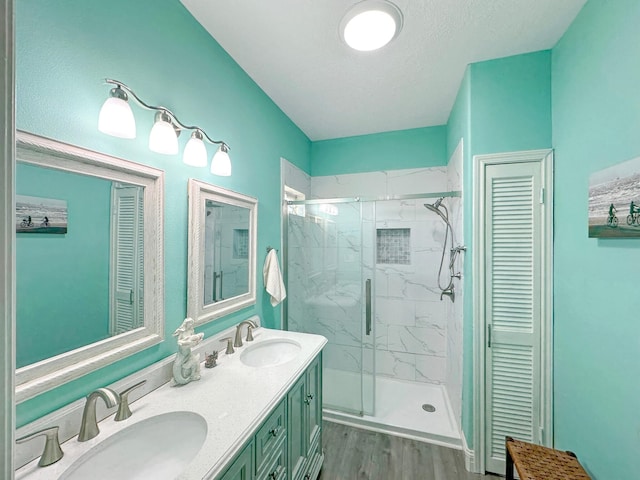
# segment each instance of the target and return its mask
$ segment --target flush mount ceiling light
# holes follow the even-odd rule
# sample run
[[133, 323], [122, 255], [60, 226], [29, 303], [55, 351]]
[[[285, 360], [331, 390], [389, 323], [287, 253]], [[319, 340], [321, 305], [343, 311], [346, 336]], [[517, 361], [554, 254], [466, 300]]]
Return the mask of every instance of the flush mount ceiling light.
[[352, 6], [344, 16], [340, 24], [340, 34], [344, 42], [353, 49], [360, 51], [371, 51], [376, 50], [386, 45], [398, 35], [402, 27], [403, 19], [400, 9], [392, 3], [384, 0], [365, 0]]
[[147, 110], [155, 111], [155, 121], [149, 136], [149, 147], [152, 151], [163, 154], [174, 155], [179, 151], [178, 137], [183, 130], [192, 131], [191, 137], [187, 143], [183, 155], [183, 162], [188, 165], [202, 167], [207, 166], [207, 154], [205, 142], [219, 146], [212, 159], [211, 173], [221, 176], [231, 176], [231, 164], [228, 152], [230, 148], [224, 141], [212, 140], [199, 126], [191, 126], [181, 123], [173, 113], [165, 107], [149, 105], [141, 100], [131, 89], [121, 82], [113, 79], [105, 79], [105, 83], [115, 85], [100, 111], [98, 126], [99, 131], [114, 136], [125, 138], [136, 138], [135, 120], [128, 101], [129, 97], [133, 98], [137, 104]]

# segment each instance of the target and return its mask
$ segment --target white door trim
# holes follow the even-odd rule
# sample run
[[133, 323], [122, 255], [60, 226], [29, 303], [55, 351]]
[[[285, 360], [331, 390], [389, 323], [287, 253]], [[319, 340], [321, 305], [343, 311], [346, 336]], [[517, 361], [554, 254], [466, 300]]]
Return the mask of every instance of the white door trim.
[[[549, 149], [482, 155], [474, 155], [473, 160], [473, 175], [472, 226], [474, 250], [472, 270], [473, 279], [473, 312], [483, 312], [485, 308], [485, 271], [482, 252], [487, 248], [480, 227], [486, 216], [482, 199], [485, 195], [485, 173], [487, 165], [527, 162], [541, 162], [545, 184], [542, 214], [543, 236], [545, 240], [541, 246], [543, 268], [541, 336], [541, 407], [540, 417], [543, 431], [540, 437], [544, 445], [553, 447], [553, 389], [552, 360], [553, 350], [552, 321], [553, 309], [552, 297], [553, 287], [553, 151]], [[485, 378], [486, 358], [484, 345], [486, 341], [483, 316], [477, 313], [473, 317], [473, 429], [475, 471], [482, 474], [485, 470]]]
[[14, 204], [15, 200], [15, 121], [14, 68], [15, 64], [14, 51], [14, 0], [0, 0], [0, 17], [2, 24], [0, 39], [0, 92], [0, 153], [0, 311], [0, 478], [12, 479], [14, 474], [13, 452], [15, 432], [15, 388], [14, 381], [15, 359], [15, 339], [14, 335], [15, 325], [15, 258], [14, 254], [15, 238]]

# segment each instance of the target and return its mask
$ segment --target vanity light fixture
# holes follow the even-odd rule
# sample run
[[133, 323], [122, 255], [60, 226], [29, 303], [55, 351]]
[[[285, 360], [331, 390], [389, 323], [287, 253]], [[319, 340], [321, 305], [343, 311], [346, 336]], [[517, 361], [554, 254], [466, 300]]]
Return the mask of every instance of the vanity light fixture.
[[128, 101], [129, 97], [133, 98], [143, 109], [155, 111], [155, 121], [149, 136], [149, 147], [152, 151], [163, 154], [174, 155], [179, 152], [178, 137], [183, 129], [193, 132], [183, 152], [183, 162], [188, 165], [202, 167], [207, 166], [207, 154], [205, 142], [219, 146], [212, 159], [210, 172], [219, 176], [231, 176], [231, 164], [228, 152], [230, 148], [225, 142], [211, 139], [200, 127], [185, 125], [167, 108], [160, 106], [152, 106], [141, 100], [128, 86], [117, 80], [105, 79], [105, 83], [115, 85], [111, 90], [107, 99], [100, 110], [98, 128], [101, 132], [122, 138], [136, 138], [136, 132], [135, 120]]
[[165, 111], [155, 113], [155, 121], [149, 136], [149, 149], [159, 154], [173, 155], [177, 154], [179, 150], [178, 139], [178, 135], [179, 131], [174, 130], [174, 124], [170, 115]]
[[214, 155], [211, 164], [211, 173], [220, 176], [231, 176], [231, 164], [230, 159], [228, 153], [228, 145], [222, 143]]
[[403, 17], [399, 8], [391, 2], [384, 0], [364, 0], [352, 6], [344, 16], [340, 24], [340, 36], [349, 47], [359, 51], [372, 51], [381, 48], [397, 37], [401, 30], [403, 22]]
[[118, 137], [131, 139], [136, 137], [136, 128], [134, 116], [128, 101], [128, 97], [125, 91], [118, 86], [110, 91], [110, 95], [103, 105], [100, 111], [98, 127], [101, 132]]
[[207, 154], [206, 147], [203, 140], [203, 135], [200, 130], [196, 130], [192, 134], [184, 149], [183, 156], [183, 162], [188, 165], [199, 167], [203, 167], [207, 165]]

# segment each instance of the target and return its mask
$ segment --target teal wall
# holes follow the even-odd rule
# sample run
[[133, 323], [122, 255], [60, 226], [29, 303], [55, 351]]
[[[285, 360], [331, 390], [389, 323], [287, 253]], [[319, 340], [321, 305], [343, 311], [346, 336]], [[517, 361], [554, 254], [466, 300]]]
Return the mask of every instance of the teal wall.
[[[555, 147], [554, 370], [555, 446], [574, 450], [597, 480], [632, 478], [640, 466], [640, 422], [636, 402], [640, 396], [639, 329], [635, 283], [640, 250], [636, 241], [586, 238], [588, 177], [593, 172], [640, 154], [640, 127], [640, 4], [635, 0], [590, 0], [555, 49], [469, 65], [446, 127], [434, 127], [311, 143], [175, 0], [114, 1], [108, 2], [18, 0], [16, 23], [17, 51], [17, 116], [18, 128], [154, 166], [166, 170], [165, 233], [166, 317], [166, 338], [184, 318], [186, 307], [186, 182], [190, 176], [259, 197], [259, 261], [267, 245], [279, 245], [279, 159], [282, 155], [313, 176], [444, 165], [461, 137], [465, 143], [465, 243], [469, 246], [464, 271], [471, 272], [472, 155]], [[150, 153], [146, 144], [152, 117], [134, 106], [140, 136], [132, 142], [98, 134], [97, 115], [108, 89], [100, 80], [107, 76], [126, 82], [148, 102], [168, 105], [183, 120], [196, 124], [230, 144], [235, 175], [229, 178], [212, 177], [203, 170], [182, 166], [179, 157], [166, 157]], [[18, 406], [18, 426], [74, 400], [94, 388], [115, 381], [174, 352], [174, 343], [170, 340]], [[467, 441], [472, 444], [472, 296], [465, 296], [463, 427]], [[204, 329], [208, 336], [251, 314], [260, 314], [270, 326], [276, 325], [280, 310], [271, 308], [258, 281], [258, 305], [226, 318]]]
[[[310, 141], [259, 88], [194, 19], [177, 0], [114, 0], [109, 2], [16, 0], [16, 76], [17, 128], [165, 170], [165, 342], [17, 406], [17, 422], [19, 426], [86, 395], [90, 390], [111, 383], [175, 352], [175, 340], [170, 336], [186, 316], [187, 254], [187, 180], [192, 177], [258, 198], [258, 265], [264, 260], [267, 245], [280, 245], [280, 157], [284, 157], [305, 171], [310, 173]], [[106, 77], [122, 80], [148, 103], [166, 105], [183, 121], [201, 126], [214, 138], [224, 139], [231, 147], [233, 175], [227, 178], [211, 176], [207, 170], [182, 165], [180, 156], [163, 156], [149, 151], [147, 143], [153, 115], [133, 105], [138, 131], [138, 139], [125, 140], [100, 134], [97, 130], [98, 112], [109, 90], [102, 80]], [[256, 305], [200, 329], [209, 336], [253, 314], [259, 314], [268, 326], [279, 326], [280, 308], [272, 308], [264, 292], [262, 280], [258, 275]], [[179, 140], [183, 149], [188, 137], [183, 134]]]
[[467, 69], [448, 122], [447, 153], [452, 154], [460, 139], [464, 139], [463, 189], [464, 193], [464, 235], [467, 248], [465, 255], [465, 289], [468, 294], [464, 298], [464, 336], [462, 426], [468, 446], [473, 447], [473, 332], [474, 314], [472, 292], [473, 286], [472, 265], [474, 252], [473, 241], [473, 155], [536, 149], [551, 148], [551, 51], [543, 51], [471, 64]]
[[446, 165], [448, 158], [446, 154], [446, 126], [429, 127], [342, 138], [313, 142], [311, 149], [312, 163], [311, 172], [312, 176], [320, 176], [370, 172], [374, 171], [429, 167]]
[[[16, 194], [66, 200], [68, 212], [68, 230], [66, 234], [18, 233], [16, 241], [16, 292], [17, 304], [16, 319], [16, 365], [20, 367], [107, 338], [109, 334], [109, 305], [110, 213], [111, 181], [23, 164], [18, 164]], [[61, 303], [60, 298], [73, 300]], [[34, 218], [34, 224], [42, 221]]]
[[471, 155], [545, 148], [551, 148], [551, 52], [548, 50], [472, 64], [470, 68], [471, 82], [471, 130], [473, 135], [471, 146]]
[[552, 52], [553, 140], [555, 151], [554, 336], [554, 371], [555, 443], [558, 448], [574, 450], [596, 480], [612, 480], [638, 478], [640, 466], [640, 333], [638, 285], [640, 257], [640, 241], [632, 239], [593, 239], [587, 237], [588, 180], [592, 173], [640, 155], [640, 3], [636, 0], [590, 0]]

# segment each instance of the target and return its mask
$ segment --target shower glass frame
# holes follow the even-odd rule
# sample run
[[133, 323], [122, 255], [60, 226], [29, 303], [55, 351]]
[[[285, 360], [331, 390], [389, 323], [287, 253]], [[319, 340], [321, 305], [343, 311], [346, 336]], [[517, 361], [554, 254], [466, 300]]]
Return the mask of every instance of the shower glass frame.
[[[350, 197], [284, 201], [283, 206], [283, 271], [285, 282], [288, 286], [289, 274], [289, 231], [290, 227], [289, 206], [294, 205], [304, 205], [307, 212], [307, 207], [325, 205], [360, 204], [360, 262], [361, 298], [366, 298], [366, 282], [367, 278], [371, 280], [371, 287], [370, 296], [372, 300], [370, 305], [371, 325], [371, 343], [365, 344], [366, 331], [365, 302], [362, 302], [362, 329], [360, 349], [360, 361], [363, 369], [359, 372], [360, 380], [360, 396], [358, 408], [342, 405], [324, 404], [323, 408], [361, 416], [375, 414], [376, 363], [375, 294], [376, 252], [376, 202], [393, 200], [426, 199], [444, 197], [461, 197], [461, 191], [447, 191], [415, 194], [396, 195], [379, 197]], [[368, 235], [372, 247], [370, 251], [371, 271], [367, 277], [365, 271], [364, 253], [366, 249], [363, 245], [363, 239]], [[290, 296], [285, 300], [282, 310], [282, 325], [284, 330], [289, 330], [289, 306]], [[369, 349], [371, 358], [366, 358]], [[367, 212], [370, 220], [365, 220]], [[366, 366], [370, 372], [365, 372]]]

